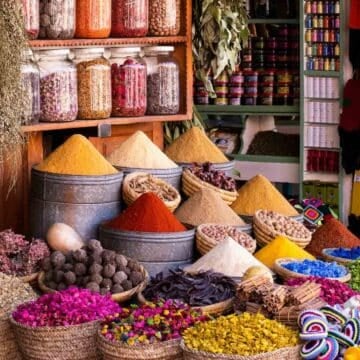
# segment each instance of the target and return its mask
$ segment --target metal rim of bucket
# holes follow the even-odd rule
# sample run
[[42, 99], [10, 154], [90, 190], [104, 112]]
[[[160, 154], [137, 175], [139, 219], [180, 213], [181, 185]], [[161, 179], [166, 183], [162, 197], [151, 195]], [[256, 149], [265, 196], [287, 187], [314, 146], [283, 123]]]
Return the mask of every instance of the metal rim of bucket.
[[[229, 168], [229, 169], [234, 168], [235, 164], [235, 160], [229, 160], [228, 162], [216, 163], [211, 163], [212, 166], [216, 168], [216, 167], [220, 167]], [[190, 163], [180, 162], [176, 162], [179, 166], [187, 168], [188, 167], [190, 167], [196, 163], [194, 162]]]
[[119, 166], [115, 165], [114, 167], [118, 170], [123, 172], [125, 174], [136, 172], [150, 173], [150, 174], [162, 176], [169, 175], [177, 176], [176, 175], [180, 176], [181, 175], [183, 170], [181, 166], [179, 166], [175, 168], [159, 169], [149, 168], [136, 168]]

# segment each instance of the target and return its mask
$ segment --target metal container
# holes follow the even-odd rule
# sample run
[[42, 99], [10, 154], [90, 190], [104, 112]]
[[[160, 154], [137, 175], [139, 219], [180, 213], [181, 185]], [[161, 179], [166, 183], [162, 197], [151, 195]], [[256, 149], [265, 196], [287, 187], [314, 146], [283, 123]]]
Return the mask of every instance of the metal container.
[[[249, 235], [253, 234], [252, 233], [253, 228], [251, 223], [241, 226], [236, 226], [236, 229]], [[244, 221], [246, 220], [244, 219], [243, 219]]]
[[[234, 175], [233, 172], [235, 164], [235, 162], [234, 160], [223, 163], [211, 163], [212, 167], [212, 169], [217, 170], [224, 171], [227, 175], [232, 177]], [[194, 165], [192, 164], [194, 163], [176, 163], [180, 166], [184, 168], [188, 168]]]
[[161, 272], [165, 273], [165, 275], [168, 274], [169, 270], [174, 270], [181, 269], [184, 267], [193, 263], [193, 259], [192, 258], [184, 261], [170, 262], [140, 262], [148, 272], [150, 277], [154, 277], [156, 275]]
[[121, 210], [121, 188], [123, 177], [123, 172], [115, 174], [100, 176], [79, 176], [55, 174], [43, 172], [32, 169], [31, 179], [30, 227], [32, 236], [36, 237], [45, 238], [48, 228], [53, 224], [59, 222], [65, 223], [74, 228], [81, 236], [84, 240], [88, 240], [92, 238], [97, 238], [99, 224], [118, 215]]
[[139, 168], [135, 168], [115, 166], [118, 170], [121, 170], [124, 174], [124, 176], [134, 172], [141, 172], [151, 174], [165, 181], [176, 188], [179, 192], [181, 189], [181, 184], [182, 168], [180, 165], [178, 168], [164, 169], [153, 169]]
[[146, 232], [142, 232], [119, 230], [112, 229], [105, 226], [101, 225], [99, 229], [99, 238], [104, 248], [121, 252], [125, 256], [136, 259], [140, 262], [179, 262], [187, 260], [193, 257], [195, 245], [195, 229], [179, 232], [164, 233]]

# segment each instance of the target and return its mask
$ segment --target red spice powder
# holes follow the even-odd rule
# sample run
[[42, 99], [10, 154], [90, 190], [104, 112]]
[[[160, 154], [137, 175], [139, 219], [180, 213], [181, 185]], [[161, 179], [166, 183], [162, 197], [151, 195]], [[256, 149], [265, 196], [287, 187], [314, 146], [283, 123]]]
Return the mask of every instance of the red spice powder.
[[107, 227], [120, 230], [147, 232], [179, 232], [187, 230], [170, 211], [159, 197], [153, 193], [149, 192], [142, 195], [130, 206], [116, 218], [110, 221], [106, 225]]
[[336, 248], [340, 247], [349, 248], [360, 246], [360, 239], [351, 233], [341, 222], [334, 218], [330, 218], [325, 224], [318, 228], [312, 236], [310, 244], [304, 249], [313, 255], [317, 257], [321, 257], [323, 253], [321, 253], [324, 248]]

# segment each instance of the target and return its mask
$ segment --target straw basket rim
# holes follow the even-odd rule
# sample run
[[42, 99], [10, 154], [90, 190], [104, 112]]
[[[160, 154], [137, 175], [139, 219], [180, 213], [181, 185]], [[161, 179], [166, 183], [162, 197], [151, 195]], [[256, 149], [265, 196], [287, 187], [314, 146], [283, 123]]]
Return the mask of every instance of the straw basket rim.
[[[273, 268], [276, 273], [281, 277], [284, 279], [293, 278], [298, 278], [309, 277], [310, 275], [298, 273], [287, 269], [282, 266], [284, 264], [292, 262], [297, 262], [301, 261], [300, 259], [290, 258], [281, 258], [276, 260], [275, 260]], [[328, 277], [323, 277], [330, 280], [336, 280], [343, 283], [349, 282], [351, 279], [351, 273], [342, 265], [338, 265], [345, 268], [347, 272], [344, 276], [336, 278]]]
[[18, 277], [18, 279], [22, 281], [24, 283], [30, 283], [36, 281], [40, 273], [41, 272], [35, 272], [37, 273], [33, 273], [28, 275]]
[[339, 262], [337, 263], [344, 264], [349, 264], [355, 261], [360, 259], [360, 258], [356, 259], [350, 259], [333, 256], [334, 255], [332, 255], [328, 253], [334, 250], [336, 250], [339, 248], [324, 248], [322, 251], [322, 256], [325, 260]]
[[[140, 264], [139, 264], [141, 271], [144, 276], [144, 280], [132, 289], [116, 294], [111, 294], [111, 297], [113, 301], [121, 303], [131, 299], [131, 297], [139, 292], [140, 292], [146, 287], [149, 277], [149, 275], [145, 268]], [[47, 293], [54, 293], [58, 291], [56, 290], [51, 289], [45, 285], [45, 281], [44, 280], [45, 276], [45, 272], [43, 271], [39, 273], [38, 280], [38, 285], [41, 291], [46, 294]]]
[[270, 352], [263, 353], [252, 355], [245, 355], [223, 354], [219, 354], [202, 351], [196, 350], [191, 349], [186, 346], [184, 339], [182, 339], [180, 345], [180, 346], [184, 353], [184, 357], [186, 360], [186, 352], [191, 356], [191, 354], [195, 356], [194, 358], [190, 357], [190, 359], [195, 359], [208, 360], [212, 359], [219, 360], [260, 360], [264, 359], [291, 360], [300, 359], [299, 350], [300, 352], [301, 345], [297, 345], [292, 347], [287, 347]]
[[169, 210], [174, 211], [179, 205], [181, 201], [181, 196], [179, 192], [175, 187], [156, 175], [149, 173], [137, 171], [138, 172], [133, 172], [125, 176], [123, 181], [122, 192], [123, 197], [128, 206], [131, 204], [143, 194], [146, 193], [137, 193], [134, 189], [130, 188], [129, 183], [135, 178], [141, 176], [146, 176], [152, 179], [153, 181], [161, 186], [170, 188], [176, 194], [176, 198], [170, 201], [166, 200], [162, 200], [165, 204], [169, 209]]

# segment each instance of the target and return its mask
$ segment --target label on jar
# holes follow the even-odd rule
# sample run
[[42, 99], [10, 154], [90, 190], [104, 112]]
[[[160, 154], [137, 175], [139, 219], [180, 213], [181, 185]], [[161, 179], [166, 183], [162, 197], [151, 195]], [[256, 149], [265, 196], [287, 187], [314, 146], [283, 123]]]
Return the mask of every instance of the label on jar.
[[231, 97], [229, 100], [229, 104], [232, 105], [241, 105], [241, 97]]
[[217, 97], [214, 102], [216, 106], [217, 105], [228, 105], [228, 98], [224, 97]]

